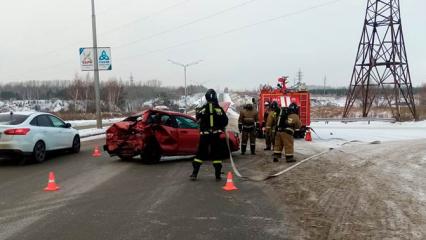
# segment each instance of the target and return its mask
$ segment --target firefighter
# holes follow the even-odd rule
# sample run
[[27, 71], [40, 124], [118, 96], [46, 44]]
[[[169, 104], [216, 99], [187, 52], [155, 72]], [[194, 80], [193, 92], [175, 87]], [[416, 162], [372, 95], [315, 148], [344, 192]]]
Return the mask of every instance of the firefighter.
[[246, 151], [248, 139], [250, 139], [250, 146], [251, 154], [255, 156], [255, 152], [256, 130], [256, 126], [258, 119], [258, 114], [256, 110], [254, 108], [253, 103], [247, 103], [241, 111], [239, 116], [238, 123], [238, 127], [241, 134], [242, 132], [241, 153], [243, 155], [244, 155]]
[[275, 139], [274, 152], [274, 156], [273, 161], [278, 162], [281, 157], [282, 151], [284, 147], [286, 162], [294, 162], [295, 160], [293, 155], [294, 151], [294, 139], [293, 137], [295, 129], [299, 129], [301, 126], [301, 122], [298, 115], [297, 116], [298, 111], [298, 107], [296, 103], [291, 103], [288, 108], [285, 107], [281, 108], [280, 113], [278, 117], [277, 124], [277, 134]]
[[189, 179], [196, 180], [200, 168], [204, 160], [211, 160], [215, 169], [215, 174], [216, 180], [221, 180], [222, 159], [229, 154], [229, 152], [225, 142], [221, 139], [220, 135], [223, 134], [228, 123], [228, 118], [223, 109], [219, 106], [216, 92], [212, 89], [210, 89], [206, 92], [205, 97], [208, 102], [196, 111], [196, 118], [199, 123], [200, 129], [200, 139], [197, 153], [192, 163], [193, 167], [193, 172]]
[[269, 107], [267, 112], [264, 114], [268, 117], [266, 118], [265, 131], [265, 136], [266, 148], [263, 150], [271, 150], [271, 146], [274, 142], [275, 130], [277, 112], [276, 112], [278, 108], [278, 104], [275, 100]]

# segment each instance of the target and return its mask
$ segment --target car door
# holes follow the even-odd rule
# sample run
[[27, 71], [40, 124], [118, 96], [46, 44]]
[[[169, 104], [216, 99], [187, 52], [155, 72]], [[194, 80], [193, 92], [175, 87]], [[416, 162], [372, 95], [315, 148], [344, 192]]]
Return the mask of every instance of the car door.
[[48, 115], [48, 116], [52, 122], [53, 126], [53, 132], [52, 132], [57, 140], [60, 146], [58, 147], [63, 148], [69, 148], [72, 146], [72, 142], [74, 137], [74, 133], [72, 129], [70, 128], [66, 128], [65, 126], [65, 122], [58, 118], [52, 115]]
[[197, 148], [198, 150], [199, 138], [199, 133], [198, 124], [192, 119], [187, 117], [181, 116], [176, 116], [176, 121], [178, 125], [179, 141], [179, 152], [182, 154], [190, 154], [188, 155], [196, 154]]
[[174, 155], [178, 154], [178, 138], [177, 125], [175, 119], [171, 115], [165, 114], [160, 114], [157, 118], [156, 122], [152, 125], [155, 129], [155, 135], [156, 139], [160, 145], [163, 155]]
[[58, 142], [57, 137], [55, 137], [55, 133], [52, 122], [48, 116], [49, 115], [40, 115], [36, 117], [29, 123], [35, 128], [37, 128], [40, 138], [36, 140], [41, 140], [45, 142], [46, 146], [46, 150], [53, 150], [58, 149], [60, 144]]

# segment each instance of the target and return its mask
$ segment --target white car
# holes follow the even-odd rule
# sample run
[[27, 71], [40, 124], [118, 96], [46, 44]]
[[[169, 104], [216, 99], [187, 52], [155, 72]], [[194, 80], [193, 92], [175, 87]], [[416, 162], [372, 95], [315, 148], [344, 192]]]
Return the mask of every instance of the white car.
[[71, 123], [66, 123], [59, 118], [49, 113], [33, 112], [12, 112], [8, 113], [0, 113], [0, 156], [5, 157], [15, 157], [19, 159], [26, 159], [31, 156], [37, 162], [43, 162], [46, 157], [46, 152], [54, 150], [67, 149], [75, 153], [80, 152], [80, 139], [78, 131], [71, 127]]

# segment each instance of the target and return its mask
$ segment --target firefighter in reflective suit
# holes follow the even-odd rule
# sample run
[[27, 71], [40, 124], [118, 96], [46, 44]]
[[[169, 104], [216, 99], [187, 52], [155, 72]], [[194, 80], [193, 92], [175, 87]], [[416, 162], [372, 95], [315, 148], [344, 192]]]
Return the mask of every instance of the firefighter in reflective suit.
[[265, 126], [265, 134], [266, 148], [263, 150], [271, 150], [271, 145], [273, 145], [274, 144], [276, 124], [277, 118], [279, 111], [278, 103], [275, 101], [273, 101], [269, 108], [268, 108], [266, 121]]
[[281, 157], [282, 151], [284, 147], [286, 162], [294, 162], [295, 160], [293, 155], [294, 153], [294, 137], [293, 137], [295, 129], [299, 129], [301, 127], [301, 123], [300, 119], [298, 115], [298, 107], [295, 103], [291, 103], [288, 108], [285, 107], [281, 108], [280, 113], [278, 117], [277, 124], [277, 130], [275, 139], [274, 152], [274, 156], [273, 161], [278, 162]]
[[241, 152], [244, 155], [246, 151], [247, 145], [248, 140], [250, 139], [250, 146], [251, 154], [255, 156], [255, 152], [256, 130], [256, 126], [258, 119], [258, 114], [256, 110], [254, 108], [252, 103], [247, 103], [244, 107], [244, 108], [240, 113], [238, 121], [238, 127], [240, 132], [242, 133]]
[[193, 167], [193, 172], [189, 179], [196, 180], [200, 168], [204, 160], [211, 160], [215, 169], [216, 180], [220, 180], [221, 178], [222, 160], [228, 156], [229, 152], [225, 140], [219, 136], [223, 135], [229, 119], [223, 109], [219, 106], [216, 92], [212, 89], [210, 89], [206, 92], [205, 97], [208, 102], [196, 111], [196, 118], [199, 123], [200, 129], [200, 139], [197, 153], [192, 163]]

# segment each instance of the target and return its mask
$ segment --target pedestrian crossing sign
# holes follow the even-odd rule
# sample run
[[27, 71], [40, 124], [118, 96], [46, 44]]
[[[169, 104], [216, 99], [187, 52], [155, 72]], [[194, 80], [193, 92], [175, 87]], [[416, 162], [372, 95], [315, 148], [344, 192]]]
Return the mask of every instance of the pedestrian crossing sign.
[[[93, 48], [88, 47], [90, 48], [81, 48], [79, 49], [80, 57], [80, 62], [82, 71], [93, 71], [95, 62], [94, 59], [94, 53]], [[98, 66], [98, 70], [112, 70], [111, 51], [112, 50], [108, 47], [98, 47], [97, 50]]]

